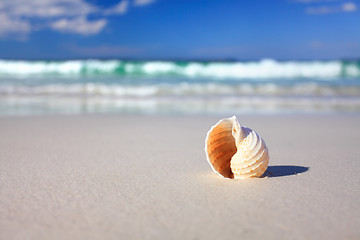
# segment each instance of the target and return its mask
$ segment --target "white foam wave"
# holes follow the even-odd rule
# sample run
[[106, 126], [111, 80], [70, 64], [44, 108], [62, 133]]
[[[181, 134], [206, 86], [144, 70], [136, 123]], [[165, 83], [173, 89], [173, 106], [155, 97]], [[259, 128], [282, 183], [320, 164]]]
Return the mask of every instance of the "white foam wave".
[[291, 86], [283, 86], [272, 83], [262, 84], [257, 85], [251, 84], [247, 84], [231, 85], [219, 83], [208, 83], [204, 84], [183, 82], [178, 84], [137, 85], [139, 86], [129, 85], [118, 85], [116, 84], [108, 85], [101, 83], [53, 84], [32, 86], [22, 85], [4, 84], [0, 85], [0, 96], [39, 96], [43, 95], [50, 96], [79, 96], [94, 97], [98, 96], [111, 97], [131, 97], [138, 98], [164, 96], [175, 97], [183, 97], [192, 96], [196, 97], [233, 96], [325, 96], [329, 97], [338, 96], [360, 96], [360, 86], [323, 86], [315, 83], [299, 84]]
[[10, 61], [0, 60], [0, 74], [3, 75], [38, 75], [55, 73], [59, 74], [70, 75], [79, 74], [85, 71], [97, 72], [110, 72], [114, 71], [120, 62], [115, 60], [113, 61], [86, 60], [75, 60], [58, 62], [34, 61]]
[[[190, 63], [185, 66], [181, 66], [172, 62], [145, 62], [142, 66], [128, 65], [126, 69], [128, 73], [134, 73], [140, 71], [149, 75], [170, 74], [184, 75], [190, 77], [204, 77], [227, 78], [246, 78], [250, 79], [257, 78], [291, 78], [295, 77], [302, 78], [309, 78], [313, 77], [320, 78], [328, 78], [341, 76], [342, 70], [342, 62], [338, 61], [322, 62], [317, 61], [305, 62], [298, 62], [294, 61], [286, 62], [280, 62], [270, 59], [266, 59], [258, 62], [219, 63], [202, 63], [194, 62]], [[355, 75], [356, 66], [348, 70], [350, 70]]]
[[184, 63], [165, 61], [151, 61], [143, 62], [110, 60], [106, 61], [94, 60], [83, 60], [61, 61], [57, 62], [53, 61], [49, 62], [43, 61], [14, 61], [0, 60], [0, 78], [3, 76], [26, 76], [37, 75], [41, 76], [50, 74], [61, 75], [81, 75], [104, 74], [138, 76], [176, 75], [185, 77], [224, 78], [247, 79], [263, 79], [286, 78], [317, 78], [328, 79], [342, 77], [360, 77], [360, 69], [357, 62], [353, 64], [340, 61], [293, 61], [281, 62], [270, 59], [263, 60], [254, 62], [211, 62], [207, 63], [197, 62], [184, 62]]

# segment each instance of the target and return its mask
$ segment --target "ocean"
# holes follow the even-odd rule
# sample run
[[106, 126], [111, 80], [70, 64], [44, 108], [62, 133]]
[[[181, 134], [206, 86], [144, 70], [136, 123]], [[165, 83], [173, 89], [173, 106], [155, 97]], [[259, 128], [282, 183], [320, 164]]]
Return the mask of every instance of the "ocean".
[[351, 60], [347, 61], [336, 60], [332, 61], [279, 61], [272, 59], [264, 59], [257, 61], [206, 62], [192, 61], [141, 61], [85, 59], [87, 60], [40, 61], [0, 60], [0, 115], [58, 114], [109, 113], [142, 114], [230, 114], [253, 113], [320, 113], [337, 112], [360, 113], [360, 61]]

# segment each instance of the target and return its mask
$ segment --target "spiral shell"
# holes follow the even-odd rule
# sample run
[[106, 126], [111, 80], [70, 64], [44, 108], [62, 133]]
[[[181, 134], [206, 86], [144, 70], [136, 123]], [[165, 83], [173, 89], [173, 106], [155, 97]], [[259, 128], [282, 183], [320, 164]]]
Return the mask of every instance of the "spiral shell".
[[268, 150], [264, 141], [257, 133], [249, 128], [241, 126], [235, 116], [221, 120], [208, 131], [205, 143], [205, 150], [207, 159], [213, 170], [224, 178], [237, 179], [241, 179], [253, 177], [259, 177], [263, 175], [267, 168], [269, 160]]

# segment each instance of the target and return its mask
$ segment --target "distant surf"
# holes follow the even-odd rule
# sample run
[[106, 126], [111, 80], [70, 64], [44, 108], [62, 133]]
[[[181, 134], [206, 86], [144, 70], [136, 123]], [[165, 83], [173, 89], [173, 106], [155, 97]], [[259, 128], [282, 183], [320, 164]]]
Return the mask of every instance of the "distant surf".
[[27, 76], [31, 75], [42, 76], [56, 75], [65, 76], [96, 76], [103, 75], [126, 76], [179, 76], [193, 78], [199, 77], [214, 78], [255, 79], [290, 78], [327, 78], [356, 77], [360, 77], [360, 61], [278, 61], [271, 59], [264, 59], [259, 61], [239, 62], [205, 62], [183, 61], [132, 61], [110, 60], [79, 60], [57, 61], [22, 61], [0, 60], [0, 77], [7, 76]]
[[360, 61], [279, 61], [272, 59], [243, 62], [207, 62], [185, 61], [135, 61], [86, 59], [88, 60], [38, 61], [0, 60], [0, 114], [89, 113], [109, 112], [130, 113], [223, 113], [258, 112], [262, 113], [287, 112], [360, 112]]

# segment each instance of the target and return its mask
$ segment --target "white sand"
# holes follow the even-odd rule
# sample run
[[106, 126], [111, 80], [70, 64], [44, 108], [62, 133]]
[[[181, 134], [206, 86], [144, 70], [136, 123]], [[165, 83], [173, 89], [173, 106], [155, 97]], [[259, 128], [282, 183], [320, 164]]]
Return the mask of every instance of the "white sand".
[[[275, 177], [240, 180], [224, 180], [214, 173], [206, 161], [204, 150], [204, 139], [207, 131], [220, 117], [198, 117], [112, 116], [99, 116], [0, 117], [0, 239], [360, 239], [360, 117], [327, 115], [319, 116], [238, 116], [240, 122], [254, 129], [265, 139], [270, 151], [270, 171]], [[297, 175], [292, 172], [302, 172]]]

